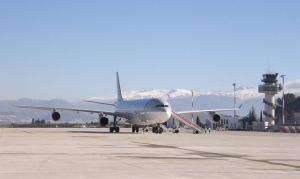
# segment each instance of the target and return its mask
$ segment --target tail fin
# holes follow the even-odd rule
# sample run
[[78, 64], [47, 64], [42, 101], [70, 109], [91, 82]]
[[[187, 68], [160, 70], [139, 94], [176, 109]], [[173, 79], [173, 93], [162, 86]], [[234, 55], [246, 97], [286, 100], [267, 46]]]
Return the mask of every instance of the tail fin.
[[117, 100], [119, 101], [123, 101], [123, 100], [120, 84], [118, 71], [116, 74], [117, 88]]

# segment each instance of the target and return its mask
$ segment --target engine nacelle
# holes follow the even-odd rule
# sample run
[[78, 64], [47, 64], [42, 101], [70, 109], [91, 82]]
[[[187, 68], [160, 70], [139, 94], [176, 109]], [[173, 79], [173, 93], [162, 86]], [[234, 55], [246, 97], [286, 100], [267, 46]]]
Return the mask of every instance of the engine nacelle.
[[214, 122], [218, 123], [221, 119], [220, 115], [216, 114], [214, 114], [212, 118]]
[[53, 112], [52, 114], [52, 118], [54, 121], [58, 121], [61, 117], [60, 113], [56, 112]]
[[107, 126], [109, 122], [109, 119], [105, 117], [101, 117], [100, 120], [100, 125], [103, 127]]

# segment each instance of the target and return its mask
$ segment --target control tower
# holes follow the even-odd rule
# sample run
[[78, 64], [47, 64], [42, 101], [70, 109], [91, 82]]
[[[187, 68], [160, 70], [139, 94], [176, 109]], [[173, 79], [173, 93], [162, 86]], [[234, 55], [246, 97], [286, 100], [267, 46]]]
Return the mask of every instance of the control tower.
[[265, 105], [265, 109], [264, 109], [263, 113], [265, 117], [265, 121], [268, 122], [269, 122], [269, 127], [272, 126], [274, 126], [275, 122], [275, 109], [276, 105], [275, 100], [275, 95], [280, 92], [282, 88], [281, 85], [278, 84], [278, 80], [277, 79], [278, 73], [266, 73], [268, 74], [263, 74], [263, 78], [261, 81], [264, 83], [261, 85], [259, 85], [258, 89], [259, 93], [264, 93], [265, 95], [265, 97], [263, 101]]

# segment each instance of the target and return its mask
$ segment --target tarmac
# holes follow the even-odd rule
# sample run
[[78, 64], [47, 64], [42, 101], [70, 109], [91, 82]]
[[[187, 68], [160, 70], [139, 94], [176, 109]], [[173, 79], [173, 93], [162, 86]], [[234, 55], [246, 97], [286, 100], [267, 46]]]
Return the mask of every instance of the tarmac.
[[131, 178], [256, 178], [300, 178], [300, 134], [245, 132], [230, 132], [226, 131], [218, 132], [214, 131], [210, 134], [169, 133], [159, 134], [146, 133], [132, 134], [129, 129], [122, 129], [120, 134], [109, 134], [107, 129], [100, 129], [96, 128], [90, 129], [59, 128], [47, 129], [39, 128], [35, 129], [21, 128], [0, 128], [0, 179], [15, 178], [104, 178], [122, 179]]

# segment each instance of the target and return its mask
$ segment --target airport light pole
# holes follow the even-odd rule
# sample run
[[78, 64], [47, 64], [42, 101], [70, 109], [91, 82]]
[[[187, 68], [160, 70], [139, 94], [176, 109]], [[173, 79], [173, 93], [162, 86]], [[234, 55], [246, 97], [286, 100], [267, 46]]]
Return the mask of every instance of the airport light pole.
[[234, 92], [233, 90], [234, 94], [234, 119], [233, 117], [234, 120], [234, 124], [236, 128], [236, 83], [233, 83], [233, 88]]
[[[191, 90], [192, 98], [192, 111], [195, 109], [193, 109], [194, 107], [194, 92], [195, 91]], [[194, 116], [192, 112], [192, 122], [193, 124], [194, 122]]]
[[281, 75], [282, 81], [282, 125], [284, 125], [285, 121], [285, 102], [284, 98], [285, 92], [285, 76], [287, 75]]

